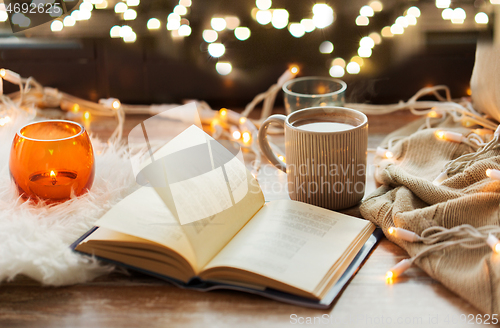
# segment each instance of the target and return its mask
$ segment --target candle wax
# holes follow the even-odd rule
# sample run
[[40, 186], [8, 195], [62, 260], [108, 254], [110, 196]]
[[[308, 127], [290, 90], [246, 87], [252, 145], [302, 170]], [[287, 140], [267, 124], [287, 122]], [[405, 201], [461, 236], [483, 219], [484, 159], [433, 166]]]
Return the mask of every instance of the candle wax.
[[31, 192], [43, 198], [55, 200], [62, 199], [66, 199], [70, 197], [73, 189], [74, 190], [78, 187], [78, 183], [76, 180], [77, 176], [76, 172], [52, 170], [51, 171], [34, 174], [30, 176], [28, 185]]

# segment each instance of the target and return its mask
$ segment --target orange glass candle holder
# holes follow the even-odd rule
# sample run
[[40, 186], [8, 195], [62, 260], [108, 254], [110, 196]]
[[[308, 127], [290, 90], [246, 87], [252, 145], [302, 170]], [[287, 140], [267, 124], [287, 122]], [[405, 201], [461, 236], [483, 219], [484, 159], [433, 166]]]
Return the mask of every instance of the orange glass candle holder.
[[53, 202], [59, 202], [69, 199], [72, 195], [77, 196], [84, 194], [91, 188], [94, 179], [95, 169], [93, 148], [88, 135], [83, 126], [77, 123], [63, 120], [53, 120], [30, 123], [19, 130], [14, 139], [11, 150], [9, 163], [10, 173], [13, 180], [24, 198], [38, 198]]

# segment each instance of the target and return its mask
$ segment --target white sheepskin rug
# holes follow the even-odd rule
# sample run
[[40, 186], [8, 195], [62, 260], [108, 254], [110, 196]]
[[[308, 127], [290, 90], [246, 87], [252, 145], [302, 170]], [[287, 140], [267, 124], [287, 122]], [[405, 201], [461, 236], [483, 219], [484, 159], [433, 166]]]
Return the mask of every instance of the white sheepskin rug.
[[59, 286], [85, 282], [110, 271], [114, 268], [77, 254], [70, 250], [69, 245], [92, 227], [93, 223], [121, 199], [132, 192], [136, 187], [131, 165], [129, 160], [127, 147], [123, 145], [109, 145], [98, 140], [92, 139], [95, 156], [96, 173], [91, 192], [61, 204], [49, 205], [22, 200], [10, 178], [8, 164], [11, 143], [16, 132], [20, 127], [28, 122], [27, 118], [20, 118], [0, 128], [0, 282], [13, 279], [18, 275], [23, 274], [45, 285]]

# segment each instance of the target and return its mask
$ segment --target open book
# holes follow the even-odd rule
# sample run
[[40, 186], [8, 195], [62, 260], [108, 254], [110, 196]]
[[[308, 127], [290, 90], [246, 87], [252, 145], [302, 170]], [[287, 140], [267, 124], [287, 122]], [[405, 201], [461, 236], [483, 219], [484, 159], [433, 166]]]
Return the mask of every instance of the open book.
[[[72, 245], [75, 250], [109, 260], [165, 278], [181, 286], [202, 289], [226, 288], [244, 290], [283, 300], [323, 308], [333, 301], [332, 297], [325, 301], [341, 280], [343, 286], [357, 269], [378, 239], [371, 235], [375, 228], [370, 222], [307, 204], [289, 200], [282, 200], [266, 203], [258, 183], [246, 169], [237, 169], [241, 163], [230, 156], [217, 168], [217, 161], [211, 161], [213, 170], [197, 172], [194, 164], [185, 168], [193, 173], [190, 184], [177, 181], [174, 189], [167, 186], [142, 187], [121, 201], [96, 222], [96, 227]], [[202, 135], [208, 143], [213, 140], [198, 128], [192, 127], [177, 137], [186, 147], [193, 145], [193, 141]], [[193, 216], [200, 216], [200, 211], [209, 217], [183, 224], [179, 213], [188, 213]], [[167, 145], [154, 154], [172, 154]], [[218, 169], [222, 170], [221, 179], [214, 178]], [[208, 174], [215, 175], [206, 179], [198, 178]], [[213, 207], [210, 211], [205, 206]]]

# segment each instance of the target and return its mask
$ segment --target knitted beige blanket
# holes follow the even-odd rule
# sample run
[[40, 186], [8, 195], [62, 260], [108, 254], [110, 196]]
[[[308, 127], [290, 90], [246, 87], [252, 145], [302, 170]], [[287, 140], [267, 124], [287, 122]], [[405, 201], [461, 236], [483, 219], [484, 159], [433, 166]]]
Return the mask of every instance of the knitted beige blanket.
[[[402, 247], [412, 256], [429, 247], [421, 243], [411, 243], [396, 239], [387, 233], [387, 229], [392, 226], [408, 229], [420, 235], [423, 230], [432, 226], [451, 228], [465, 223], [477, 227], [488, 225], [500, 225], [500, 181], [491, 180], [485, 173], [488, 168], [500, 169], [500, 149], [492, 150], [476, 161], [472, 162], [464, 169], [446, 179], [441, 185], [437, 186], [432, 183], [447, 162], [473, 150], [465, 144], [441, 140], [434, 135], [436, 129], [417, 130], [424, 120], [418, 120], [388, 136], [381, 146], [387, 146], [387, 141], [396, 136], [405, 136], [390, 149], [394, 154], [394, 161], [376, 159], [376, 164], [381, 166], [375, 177], [382, 185], [361, 206], [361, 215], [383, 229], [388, 239]], [[495, 255], [486, 244], [483, 248], [467, 249], [457, 246], [451, 247], [424, 257], [414, 262], [432, 277], [485, 313], [493, 314], [500, 313], [500, 255]], [[464, 137], [472, 131], [449, 120], [439, 125], [447, 130], [463, 133]]]

